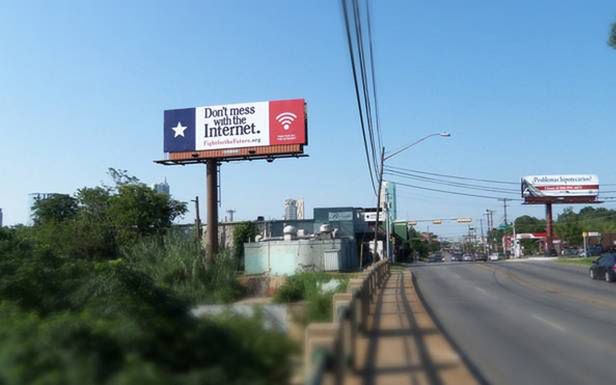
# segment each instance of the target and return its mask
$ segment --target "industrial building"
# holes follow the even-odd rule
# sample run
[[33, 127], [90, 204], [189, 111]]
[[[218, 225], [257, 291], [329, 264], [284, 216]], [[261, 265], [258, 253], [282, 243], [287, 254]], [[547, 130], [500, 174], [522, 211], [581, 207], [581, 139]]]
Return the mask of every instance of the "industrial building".
[[256, 274], [268, 273], [274, 275], [288, 275], [300, 271], [348, 271], [357, 270], [371, 259], [366, 242], [374, 237], [374, 228], [365, 220], [364, 209], [349, 207], [332, 207], [328, 208], [314, 208], [313, 219], [264, 221], [256, 221], [260, 234], [255, 241], [244, 244], [245, 258], [245, 273]]

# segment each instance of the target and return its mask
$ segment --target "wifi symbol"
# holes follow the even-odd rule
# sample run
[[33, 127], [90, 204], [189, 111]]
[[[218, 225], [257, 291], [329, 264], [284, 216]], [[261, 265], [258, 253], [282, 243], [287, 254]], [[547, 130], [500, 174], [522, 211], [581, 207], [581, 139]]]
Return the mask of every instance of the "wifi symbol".
[[282, 125], [285, 130], [288, 130], [290, 126], [298, 116], [293, 113], [289, 112], [284, 112], [279, 114], [274, 118]]

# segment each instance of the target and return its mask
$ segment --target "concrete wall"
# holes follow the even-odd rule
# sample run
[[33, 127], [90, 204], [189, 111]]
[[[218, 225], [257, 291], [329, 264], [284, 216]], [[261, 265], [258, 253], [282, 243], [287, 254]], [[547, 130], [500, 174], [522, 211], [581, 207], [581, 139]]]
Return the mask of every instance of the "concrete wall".
[[245, 256], [245, 273], [250, 274], [269, 273], [273, 275], [292, 275], [299, 271], [309, 270], [324, 271], [346, 271], [358, 269], [358, 260], [355, 242], [349, 239], [333, 239], [331, 240], [317, 240], [269, 241], [244, 244]]

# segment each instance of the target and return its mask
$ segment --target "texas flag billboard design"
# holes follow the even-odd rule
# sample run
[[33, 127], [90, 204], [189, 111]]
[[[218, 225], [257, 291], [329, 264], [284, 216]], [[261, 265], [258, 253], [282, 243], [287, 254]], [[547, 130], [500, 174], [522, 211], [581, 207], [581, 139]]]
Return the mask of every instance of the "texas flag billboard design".
[[286, 144], [306, 144], [305, 103], [303, 99], [285, 100], [210, 106], [169, 110], [164, 111], [164, 151], [168, 153], [213, 150]]

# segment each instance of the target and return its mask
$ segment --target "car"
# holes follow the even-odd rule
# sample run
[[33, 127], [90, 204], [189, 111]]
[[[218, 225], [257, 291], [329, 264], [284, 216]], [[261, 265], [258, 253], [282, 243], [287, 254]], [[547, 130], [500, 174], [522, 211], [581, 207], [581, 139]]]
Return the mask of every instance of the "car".
[[468, 262], [472, 262], [473, 260], [473, 256], [471, 254], [467, 253], [465, 253], [464, 255], [463, 253], [462, 259], [463, 261]]
[[580, 255], [580, 251], [578, 248], [568, 247], [569, 248], [564, 248], [561, 252], [561, 254], [562, 256], [575, 257]]
[[594, 245], [587, 248], [586, 252], [582, 249], [579, 254], [582, 257], [588, 257], [601, 255], [602, 249], [602, 247], [598, 245]]
[[486, 254], [480, 253], [478, 253], [474, 255], [474, 260], [477, 261], [487, 261], [487, 258]]
[[491, 253], [488, 258], [491, 262], [499, 261], [500, 259], [500, 257], [498, 253]]
[[459, 253], [452, 253], [450, 257], [450, 261], [454, 262], [457, 261], [463, 261], [463, 254]]
[[442, 255], [438, 254], [432, 254], [428, 256], [427, 261], [427, 262], [431, 263], [438, 262], [443, 262], [444, 259]]
[[607, 282], [613, 282], [616, 278], [616, 254], [604, 254], [599, 258], [593, 261], [591, 266], [589, 269], [589, 277], [592, 279], [603, 279]]

